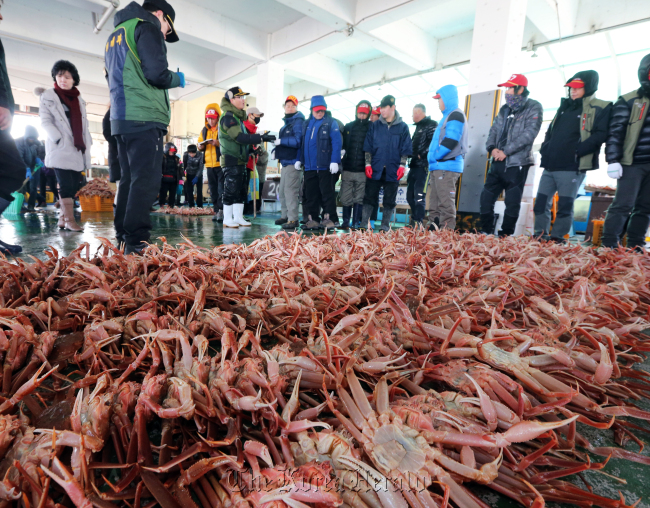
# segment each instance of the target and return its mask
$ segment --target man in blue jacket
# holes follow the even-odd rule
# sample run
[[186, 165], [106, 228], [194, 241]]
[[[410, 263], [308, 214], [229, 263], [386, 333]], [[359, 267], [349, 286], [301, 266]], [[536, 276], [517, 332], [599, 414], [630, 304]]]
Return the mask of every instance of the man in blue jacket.
[[[331, 219], [336, 213], [336, 203], [332, 176], [338, 173], [341, 160], [342, 140], [338, 124], [331, 116], [326, 114], [327, 106], [323, 96], [313, 96], [311, 102], [311, 113], [309, 119], [304, 123], [301, 149], [299, 151], [299, 159], [294, 166], [298, 170], [304, 167], [305, 192], [304, 201], [309, 212], [309, 219], [302, 229], [309, 230], [324, 228], [332, 229], [336, 226]], [[321, 207], [323, 211], [322, 222], [318, 222]]]
[[396, 200], [399, 182], [405, 173], [405, 167], [407, 160], [412, 154], [412, 143], [408, 126], [402, 119], [396, 109], [394, 96], [388, 95], [382, 99], [380, 106], [381, 116], [376, 122], [372, 123], [368, 131], [364, 145], [366, 165], [366, 175], [368, 179], [366, 183], [361, 228], [367, 228], [373, 211], [373, 207], [378, 206], [380, 188], [384, 188], [382, 223], [380, 227], [381, 231], [389, 231], [391, 218], [396, 206]]
[[434, 133], [429, 149], [428, 157], [429, 169], [429, 183], [431, 190], [429, 207], [429, 217], [433, 222], [437, 217], [440, 228], [454, 229], [456, 224], [456, 184], [464, 168], [464, 156], [467, 152], [468, 142], [467, 121], [464, 113], [458, 106], [458, 91], [454, 85], [446, 85], [437, 91], [433, 98], [438, 100], [439, 107], [443, 115], [438, 127]]
[[299, 211], [299, 193], [302, 182], [302, 171], [296, 167], [299, 157], [299, 152], [302, 145], [302, 138], [305, 119], [303, 114], [297, 111], [298, 100], [295, 96], [291, 95], [286, 98], [284, 107], [285, 113], [284, 124], [279, 133], [279, 138], [275, 140], [275, 158], [280, 161], [282, 168], [280, 186], [281, 218], [275, 221], [275, 225], [282, 225], [283, 230], [293, 230], [298, 227]]

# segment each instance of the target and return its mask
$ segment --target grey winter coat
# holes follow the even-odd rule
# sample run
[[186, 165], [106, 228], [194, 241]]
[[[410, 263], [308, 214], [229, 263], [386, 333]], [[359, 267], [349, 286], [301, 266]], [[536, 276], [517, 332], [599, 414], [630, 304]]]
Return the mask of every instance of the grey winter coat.
[[532, 165], [534, 161], [532, 147], [541, 127], [543, 119], [543, 107], [539, 102], [529, 98], [517, 111], [512, 112], [510, 107], [506, 104], [502, 106], [489, 131], [486, 147], [489, 153], [497, 146], [507, 118], [510, 114], [514, 115], [509, 124], [508, 129], [506, 146], [503, 150], [506, 155], [506, 167]]
[[[91, 150], [92, 140], [89, 129], [85, 101], [79, 96], [80, 106], [82, 117], [84, 142], [86, 147], [85, 154], [78, 150], [74, 145], [72, 129], [63, 105], [53, 87], [41, 93], [39, 113], [41, 124], [47, 135], [45, 142], [46, 151], [45, 166], [52, 168], [70, 170], [81, 172], [91, 167]], [[41, 90], [37, 89], [37, 93]]]

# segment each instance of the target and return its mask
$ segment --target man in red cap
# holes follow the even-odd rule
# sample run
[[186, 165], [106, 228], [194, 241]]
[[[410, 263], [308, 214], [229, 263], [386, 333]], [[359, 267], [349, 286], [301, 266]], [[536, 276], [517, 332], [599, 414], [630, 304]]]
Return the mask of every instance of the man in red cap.
[[378, 120], [381, 115], [381, 111], [379, 106], [373, 108], [371, 112], [370, 118], [370, 122], [373, 123]]
[[481, 227], [483, 233], [494, 234], [494, 206], [499, 195], [505, 190], [505, 209], [503, 223], [498, 235], [505, 236], [514, 234], [516, 224], [518, 220], [523, 191], [530, 166], [534, 164], [532, 148], [543, 122], [543, 108], [540, 103], [529, 98], [528, 81], [524, 75], [514, 73], [508, 80], [497, 86], [506, 88], [505, 97], [506, 103], [501, 108], [489, 131], [486, 147], [491, 159], [491, 164], [480, 199]]
[[345, 126], [342, 132], [344, 153], [342, 179], [340, 190], [340, 199], [343, 209], [343, 222], [339, 229], [347, 230], [351, 227], [357, 227], [361, 225], [363, 202], [366, 182], [365, 167], [365, 154], [363, 148], [364, 143], [370, 124], [369, 118], [372, 107], [370, 101], [362, 100], [356, 105], [356, 119]]
[[275, 159], [279, 160], [282, 167], [279, 193], [281, 206], [281, 218], [275, 221], [275, 225], [281, 225], [284, 230], [295, 230], [299, 225], [299, 195], [303, 177], [303, 171], [295, 166], [300, 157], [299, 152], [302, 145], [302, 136], [305, 119], [304, 115], [298, 111], [298, 99], [290, 94], [285, 101], [284, 107], [285, 115], [283, 119], [284, 123], [275, 142]]
[[[599, 76], [595, 70], [577, 72], [565, 85], [568, 89], [568, 97], [562, 99], [560, 106], [546, 133], [540, 152], [542, 158], [541, 165], [544, 169], [539, 185], [534, 207], [535, 219], [534, 236], [550, 239], [558, 243], [564, 243], [564, 236], [569, 233], [573, 222], [573, 210], [578, 191], [588, 171], [598, 169], [599, 165], [599, 153], [607, 135], [612, 106], [611, 102], [596, 99], [595, 94], [598, 88]], [[556, 218], [551, 232], [551, 209], [553, 197], [557, 191], [559, 197]]]

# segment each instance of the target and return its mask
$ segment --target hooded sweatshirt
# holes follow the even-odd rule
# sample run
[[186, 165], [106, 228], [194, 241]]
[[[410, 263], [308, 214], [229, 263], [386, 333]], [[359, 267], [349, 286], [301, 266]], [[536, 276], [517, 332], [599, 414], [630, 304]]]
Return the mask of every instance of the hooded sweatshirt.
[[[585, 95], [579, 99], [563, 98], [560, 106], [546, 133], [540, 152], [542, 156], [541, 166], [547, 171], [573, 171], [598, 169], [598, 154], [607, 134], [612, 103], [595, 99], [595, 94], [598, 88], [599, 77], [597, 71], [590, 70], [579, 72], [569, 79], [567, 83], [580, 78], [585, 84]], [[592, 155], [581, 164], [581, 158]]]
[[380, 180], [385, 170], [386, 176], [386, 182], [398, 182], [397, 173], [400, 166], [405, 166], [407, 160], [412, 154], [412, 143], [408, 126], [402, 119], [399, 112], [395, 109], [395, 118], [390, 124], [382, 117], [370, 125], [364, 145], [364, 150], [367, 155], [366, 160], [373, 168], [372, 180]]
[[[218, 124], [222, 113], [220, 106], [216, 103], [211, 103], [206, 106], [205, 110], [205, 114], [212, 109], [216, 111], [219, 116], [217, 119], [217, 123], [214, 128], [211, 128], [208, 123], [208, 119], [205, 117], [205, 125], [200, 134], [198, 140], [198, 149], [204, 153], [205, 165], [206, 168], [211, 168], [220, 167], [220, 159], [221, 155], [220, 148], [218, 144]], [[205, 143], [201, 144], [201, 142], [207, 140], [217, 140], [217, 146]]]
[[[40, 142], [38, 140], [39, 134], [36, 128], [28, 124], [25, 129], [25, 134], [23, 137], [16, 140], [16, 145], [25, 165], [26, 169], [28, 166], [32, 171], [35, 167], [36, 163], [36, 159], [38, 156], [38, 150], [40, 146]], [[27, 140], [31, 140], [31, 143]]]
[[466, 130], [466, 116], [458, 107], [458, 91], [454, 85], [446, 85], [437, 91], [444, 103], [443, 115], [438, 127], [435, 131], [431, 142], [428, 155], [429, 171], [441, 170], [462, 173], [464, 168], [464, 154], [466, 150], [467, 137]]

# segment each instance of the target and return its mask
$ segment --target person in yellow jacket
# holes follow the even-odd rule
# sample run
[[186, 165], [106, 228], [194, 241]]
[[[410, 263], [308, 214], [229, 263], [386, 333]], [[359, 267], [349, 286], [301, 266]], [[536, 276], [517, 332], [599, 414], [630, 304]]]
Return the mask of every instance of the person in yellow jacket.
[[218, 137], [218, 124], [221, 113], [220, 105], [213, 103], [207, 106], [205, 112], [205, 126], [199, 136], [198, 141], [198, 147], [200, 151], [204, 152], [204, 162], [207, 173], [208, 183], [215, 213], [213, 217], [213, 221], [223, 222], [223, 207], [224, 175], [221, 167], [220, 160], [221, 155]]

